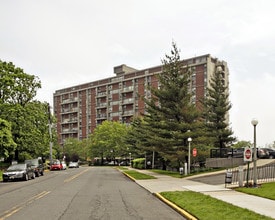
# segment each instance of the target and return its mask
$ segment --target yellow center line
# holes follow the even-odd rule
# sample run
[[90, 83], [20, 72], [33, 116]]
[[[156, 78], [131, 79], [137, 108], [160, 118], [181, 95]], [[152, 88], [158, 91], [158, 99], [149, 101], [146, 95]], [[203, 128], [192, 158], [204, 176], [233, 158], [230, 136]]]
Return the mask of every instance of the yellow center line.
[[27, 205], [33, 203], [34, 201], [43, 197], [50, 193], [50, 191], [44, 191], [28, 199], [27, 201], [20, 204], [16, 206], [15, 206], [8, 210], [3, 213], [2, 217], [0, 217], [0, 220], [3, 220], [9, 217], [17, 212]]
[[1, 220], [2, 220], [9, 217], [17, 212], [23, 208], [23, 206], [21, 207], [19, 207], [5, 215], [6, 216], [2, 216], [4, 217], [0, 219]]
[[71, 177], [64, 180], [65, 183], [67, 183], [78, 177], [83, 174], [89, 170], [89, 168], [85, 169], [87, 170], [84, 170], [81, 172]]

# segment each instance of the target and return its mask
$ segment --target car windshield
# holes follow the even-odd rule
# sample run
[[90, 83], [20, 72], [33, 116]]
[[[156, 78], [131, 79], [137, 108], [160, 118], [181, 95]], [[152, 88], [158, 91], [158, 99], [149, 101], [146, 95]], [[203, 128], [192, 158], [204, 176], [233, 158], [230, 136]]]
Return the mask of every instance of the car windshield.
[[7, 171], [21, 171], [25, 169], [25, 164], [15, 164], [17, 165], [13, 165], [8, 168]]
[[53, 164], [58, 165], [61, 163], [58, 161], [54, 161]]

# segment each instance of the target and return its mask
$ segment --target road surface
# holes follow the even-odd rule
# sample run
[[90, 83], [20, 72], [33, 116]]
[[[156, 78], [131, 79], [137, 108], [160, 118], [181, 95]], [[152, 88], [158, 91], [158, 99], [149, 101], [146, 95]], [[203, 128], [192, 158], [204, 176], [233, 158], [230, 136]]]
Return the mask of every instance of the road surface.
[[9, 220], [27, 219], [44, 220], [66, 220], [75, 219], [83, 220], [87, 219], [92, 220], [116, 220], [147, 219], [152, 220], [173, 219], [185, 219], [171, 208], [159, 200], [150, 193], [125, 176], [119, 171], [113, 168], [107, 167], [81, 167], [74, 169], [70, 169], [63, 171], [55, 171], [45, 172], [45, 175], [28, 181], [8, 182], [6, 183], [0, 182], [0, 220], [8, 219]]

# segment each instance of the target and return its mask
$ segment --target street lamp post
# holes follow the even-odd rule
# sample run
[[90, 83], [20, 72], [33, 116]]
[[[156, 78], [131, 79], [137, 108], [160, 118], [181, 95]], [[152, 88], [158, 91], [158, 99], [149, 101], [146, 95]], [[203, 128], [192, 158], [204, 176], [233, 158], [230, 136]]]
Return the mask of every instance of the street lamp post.
[[253, 164], [253, 183], [254, 187], [257, 187], [257, 163], [256, 165], [257, 161], [257, 155], [256, 140], [256, 127], [258, 123], [258, 120], [256, 119], [252, 119], [251, 124], [253, 125], [254, 129], [254, 149]]
[[190, 137], [186, 140], [188, 140], [188, 174], [190, 174], [190, 163], [191, 159], [190, 161], [191, 154], [190, 156], [191, 146], [192, 138]]
[[131, 166], [131, 153], [129, 153], [130, 157], [130, 168]]

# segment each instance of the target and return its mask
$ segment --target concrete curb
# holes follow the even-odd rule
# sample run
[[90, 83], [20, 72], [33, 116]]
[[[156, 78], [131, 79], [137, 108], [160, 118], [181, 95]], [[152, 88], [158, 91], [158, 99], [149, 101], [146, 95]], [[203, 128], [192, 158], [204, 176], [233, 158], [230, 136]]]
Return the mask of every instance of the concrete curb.
[[153, 193], [153, 195], [154, 195], [162, 201], [168, 205], [179, 213], [183, 216], [189, 220], [198, 220], [197, 218], [193, 216], [189, 213], [176, 205], [165, 198], [158, 193]]
[[136, 182], [136, 180], [132, 177], [126, 173], [120, 170], [122, 173], [134, 182]]

